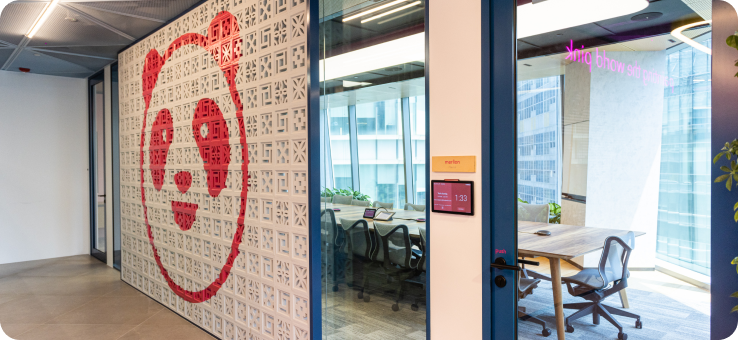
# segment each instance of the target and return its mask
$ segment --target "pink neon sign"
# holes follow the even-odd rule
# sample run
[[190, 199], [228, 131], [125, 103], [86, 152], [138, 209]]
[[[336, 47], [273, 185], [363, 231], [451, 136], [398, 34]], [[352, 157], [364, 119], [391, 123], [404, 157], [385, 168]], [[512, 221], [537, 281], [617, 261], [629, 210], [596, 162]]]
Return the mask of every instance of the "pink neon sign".
[[[654, 69], [650, 71], [640, 67], [636, 61], [634, 65], [630, 64], [625, 64], [612, 58], [608, 58], [604, 49], [601, 56], [599, 48], [595, 48], [594, 65], [601, 69], [605, 69], [609, 71], [624, 74], [637, 79], [641, 79], [644, 86], [651, 84], [661, 84], [665, 87], [671, 87], [672, 93], [674, 92], [674, 79], [661, 75]], [[593, 55], [589, 52], [583, 51], [584, 47], [582, 44], [582, 50], [574, 48], [573, 44], [573, 40], [570, 40], [570, 46], [566, 47], [568, 54], [565, 59], [589, 65], [589, 71], [592, 72], [593, 62]]]

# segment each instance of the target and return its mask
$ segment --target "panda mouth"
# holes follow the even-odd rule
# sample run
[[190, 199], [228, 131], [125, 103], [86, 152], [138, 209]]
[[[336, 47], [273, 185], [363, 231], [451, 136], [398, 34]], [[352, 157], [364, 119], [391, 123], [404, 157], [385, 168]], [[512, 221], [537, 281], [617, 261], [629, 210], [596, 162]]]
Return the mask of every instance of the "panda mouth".
[[172, 201], [172, 209], [174, 213], [175, 221], [181, 230], [186, 231], [190, 230], [192, 227], [196, 218], [196, 214], [198, 209], [198, 205], [193, 203], [184, 202], [178, 201]]

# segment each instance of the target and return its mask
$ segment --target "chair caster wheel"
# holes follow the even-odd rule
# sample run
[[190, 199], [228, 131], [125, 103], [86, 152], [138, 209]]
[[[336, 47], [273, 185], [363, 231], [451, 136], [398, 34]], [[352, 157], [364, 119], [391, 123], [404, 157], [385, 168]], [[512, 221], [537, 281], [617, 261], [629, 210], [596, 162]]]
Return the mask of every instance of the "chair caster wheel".
[[366, 294], [365, 296], [364, 294], [363, 301], [367, 303], [370, 302], [370, 298], [369, 294]]
[[638, 329], [642, 329], [642, 321], [638, 320], [637, 319], [635, 326]]
[[552, 331], [548, 328], [547, 328], [543, 330], [542, 335], [545, 337], [547, 337], [551, 335], [552, 333]]
[[574, 331], [574, 327], [569, 325], [566, 325], [566, 327], [565, 331], [568, 333], [573, 333]]
[[414, 311], [418, 311], [419, 307], [417, 304], [412, 304], [411, 306], [411, 310]]
[[358, 299], [363, 299], [364, 297], [364, 293], [360, 291], [358, 294]]
[[622, 333], [618, 333], [618, 339], [621, 340], [627, 340], [628, 337], [627, 334], [620, 332]]
[[392, 305], [392, 310], [396, 312], [399, 311], [399, 306], [397, 303]]
[[335, 292], [337, 292], [339, 289], [340, 288], [336, 285], [332, 287], [332, 291]]

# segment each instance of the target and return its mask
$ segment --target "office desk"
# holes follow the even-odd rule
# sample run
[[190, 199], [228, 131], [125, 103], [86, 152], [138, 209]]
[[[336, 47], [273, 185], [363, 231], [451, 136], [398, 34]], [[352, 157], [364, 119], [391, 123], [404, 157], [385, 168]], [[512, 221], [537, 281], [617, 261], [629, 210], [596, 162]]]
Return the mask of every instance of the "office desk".
[[[547, 258], [550, 263], [551, 274], [558, 340], [565, 340], [565, 317], [563, 307], [560, 260], [570, 260], [576, 257], [603, 249], [605, 240], [610, 236], [624, 237], [630, 230], [623, 230], [587, 227], [536, 222], [518, 221], [518, 255], [525, 257], [541, 256]], [[533, 233], [539, 230], [547, 230], [551, 232], [551, 236], [540, 236]], [[636, 237], [644, 235], [644, 232], [634, 232]]]

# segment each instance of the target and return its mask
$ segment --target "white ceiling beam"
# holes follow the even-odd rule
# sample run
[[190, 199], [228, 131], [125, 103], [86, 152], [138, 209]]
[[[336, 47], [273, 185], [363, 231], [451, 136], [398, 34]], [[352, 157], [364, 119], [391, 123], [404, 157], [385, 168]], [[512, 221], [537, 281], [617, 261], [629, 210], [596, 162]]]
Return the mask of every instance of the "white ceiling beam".
[[86, 13], [70, 5], [60, 3], [59, 6], [65, 8], [74, 12], [85, 19], [96, 24], [97, 25], [117, 34], [127, 39], [132, 41], [136, 40], [134, 37], [98, 19], [93, 16]]
[[7, 70], [15, 61], [20, 55], [24, 49], [28, 44], [31, 40], [27, 37], [25, 35], [20, 43], [13, 52], [0, 69], [1, 70]]

